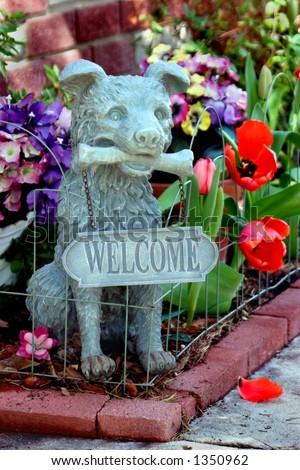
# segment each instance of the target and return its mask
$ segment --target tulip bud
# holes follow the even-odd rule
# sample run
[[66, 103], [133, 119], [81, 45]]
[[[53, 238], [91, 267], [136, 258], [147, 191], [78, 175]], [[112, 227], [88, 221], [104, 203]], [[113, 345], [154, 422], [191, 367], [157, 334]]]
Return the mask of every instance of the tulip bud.
[[204, 195], [208, 193], [210, 190], [216, 169], [214, 162], [209, 158], [203, 159], [205, 158], [200, 158], [196, 163], [194, 167], [194, 174], [196, 175], [198, 182], [199, 193]]
[[298, 0], [291, 0], [288, 2], [287, 9], [287, 16], [291, 24], [294, 23], [295, 20], [299, 12], [299, 9]]
[[272, 83], [272, 74], [268, 66], [264, 65], [261, 70], [258, 81], [258, 93], [259, 97], [263, 100], [267, 99], [268, 94], [270, 87]]

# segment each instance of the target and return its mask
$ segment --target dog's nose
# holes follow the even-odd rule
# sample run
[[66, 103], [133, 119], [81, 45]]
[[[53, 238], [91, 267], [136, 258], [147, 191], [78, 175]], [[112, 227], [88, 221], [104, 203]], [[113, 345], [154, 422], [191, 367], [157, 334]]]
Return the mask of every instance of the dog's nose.
[[139, 147], [145, 147], [152, 148], [156, 147], [160, 140], [160, 134], [157, 130], [149, 128], [150, 129], [144, 129], [136, 132], [135, 136], [137, 143]]

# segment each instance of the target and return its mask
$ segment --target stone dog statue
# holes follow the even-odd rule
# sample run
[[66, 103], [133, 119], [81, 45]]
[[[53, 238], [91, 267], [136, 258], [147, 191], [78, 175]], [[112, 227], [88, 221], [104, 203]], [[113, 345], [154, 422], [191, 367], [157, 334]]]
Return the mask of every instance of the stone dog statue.
[[188, 150], [172, 154], [164, 154], [170, 144], [172, 121], [169, 96], [174, 93], [185, 92], [189, 85], [189, 80], [183, 68], [175, 64], [160, 62], [150, 65], [144, 77], [138, 76], [108, 76], [100, 66], [85, 60], [79, 60], [66, 66], [59, 77], [63, 89], [75, 97], [71, 127], [73, 146], [72, 164], [61, 184], [58, 209], [58, 238], [55, 250], [55, 260], [35, 272], [30, 281], [26, 303], [35, 324], [47, 326], [58, 339], [63, 339], [66, 325], [70, 334], [79, 329], [81, 341], [81, 369], [86, 378], [92, 380], [108, 378], [115, 370], [115, 362], [102, 352], [103, 345], [115, 346], [120, 338], [124, 341], [125, 327], [124, 305], [128, 300], [128, 344], [138, 356], [143, 368], [153, 374], [171, 370], [176, 363], [172, 354], [163, 350], [161, 339], [161, 301], [162, 291], [160, 285], [149, 285], [129, 286], [125, 299], [126, 287], [82, 287], [63, 270], [62, 253], [78, 233], [96, 230], [127, 229], [131, 222], [140, 220], [152, 227], [161, 226], [161, 212], [148, 180], [153, 168], [183, 176], [192, 173], [192, 152]]

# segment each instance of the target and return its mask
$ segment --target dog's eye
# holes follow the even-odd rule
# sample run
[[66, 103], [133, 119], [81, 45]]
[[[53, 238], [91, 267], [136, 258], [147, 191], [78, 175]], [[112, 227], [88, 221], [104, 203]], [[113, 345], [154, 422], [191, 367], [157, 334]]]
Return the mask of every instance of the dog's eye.
[[119, 121], [123, 119], [124, 115], [123, 111], [119, 109], [112, 109], [109, 114], [109, 118], [113, 121]]
[[163, 109], [157, 109], [155, 112], [155, 114], [156, 118], [160, 121], [166, 119], [168, 116], [167, 112]]

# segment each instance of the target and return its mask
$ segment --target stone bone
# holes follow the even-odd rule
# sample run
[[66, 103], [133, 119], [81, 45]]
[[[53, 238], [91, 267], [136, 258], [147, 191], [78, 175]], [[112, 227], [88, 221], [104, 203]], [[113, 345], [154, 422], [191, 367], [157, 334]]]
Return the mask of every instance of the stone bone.
[[[168, 156], [166, 164], [161, 163], [171, 142], [171, 132], [172, 122], [169, 95], [185, 92], [189, 85], [189, 80], [184, 69], [176, 64], [160, 62], [150, 65], [144, 77], [134, 76], [108, 77], [100, 66], [85, 60], [79, 60], [66, 66], [60, 77], [62, 87], [75, 97], [72, 115], [73, 162], [62, 181], [59, 194], [58, 215], [58, 235], [54, 261], [35, 272], [30, 281], [26, 303], [36, 325], [46, 325], [54, 336], [63, 339], [67, 312], [68, 334], [79, 328], [81, 343], [81, 370], [88, 379], [104, 379], [114, 373], [115, 362], [103, 353], [102, 348], [104, 344], [114, 348], [125, 338], [125, 306], [128, 302], [128, 347], [135, 351], [144, 369], [151, 374], [168, 371], [176, 365], [172, 353], [164, 351], [161, 340], [162, 289], [160, 284], [143, 285], [143, 277], [139, 286], [99, 288], [81, 288], [77, 282], [65, 273], [62, 263], [62, 254], [70, 242], [76, 238], [76, 234], [88, 231], [90, 220], [80, 166], [81, 152], [94, 158], [86, 165], [90, 197], [98, 230], [103, 229], [103, 221], [109, 221], [113, 227], [126, 230], [133, 220], [143, 219], [143, 228], [146, 224], [154, 229], [161, 225], [161, 211], [148, 181], [149, 168], [144, 162], [157, 162], [166, 169], [171, 169], [174, 157]], [[175, 154], [175, 160], [186, 155], [188, 163], [184, 173], [190, 171], [191, 151]], [[97, 165], [97, 156], [106, 154], [106, 158], [112, 157], [113, 163]], [[130, 154], [130, 162], [125, 161]]]
[[171, 173], [180, 177], [189, 176], [193, 175], [193, 151], [186, 149], [173, 153], [163, 153], [158, 157], [150, 157], [146, 155], [131, 155], [115, 147], [95, 147], [85, 144], [79, 144], [76, 154], [74, 158], [79, 168], [86, 168], [92, 165], [114, 164], [127, 162], [130, 163], [135, 163], [148, 166], [149, 170], [156, 170]]

